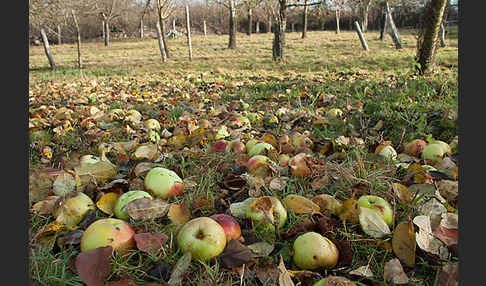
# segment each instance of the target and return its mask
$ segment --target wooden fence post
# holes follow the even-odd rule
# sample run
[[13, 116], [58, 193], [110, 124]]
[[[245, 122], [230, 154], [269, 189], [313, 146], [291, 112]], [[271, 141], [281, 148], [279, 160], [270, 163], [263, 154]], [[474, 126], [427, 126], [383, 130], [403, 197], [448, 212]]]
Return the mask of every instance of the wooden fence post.
[[189, 8], [187, 4], [185, 8], [186, 12], [186, 24], [187, 36], [189, 51], [189, 60], [192, 61], [192, 48], [191, 37], [190, 26], [189, 9]]
[[75, 25], [77, 34], [77, 43], [78, 61], [78, 68], [80, 69], [82, 68], [81, 53], [81, 49], [80, 47], [81, 43], [81, 39], [79, 27], [77, 19], [74, 10], [71, 11]]
[[44, 47], [46, 55], [49, 61], [52, 70], [56, 68], [54, 60], [51, 54], [49, 45], [47, 37], [44, 29], [41, 29], [41, 35], [43, 42]]
[[160, 24], [159, 20], [158, 22], [157, 20], [156, 27], [158, 38], [159, 49], [161, 53], [163, 63], [167, 61], [167, 55], [166, 55], [164, 43], [162, 38], [162, 34]]
[[356, 28], [356, 30], [360, 39], [362, 46], [365, 51], [368, 51], [368, 46], [364, 37], [361, 31], [360, 26], [358, 22], [359, 21], [355, 21], [354, 23]]

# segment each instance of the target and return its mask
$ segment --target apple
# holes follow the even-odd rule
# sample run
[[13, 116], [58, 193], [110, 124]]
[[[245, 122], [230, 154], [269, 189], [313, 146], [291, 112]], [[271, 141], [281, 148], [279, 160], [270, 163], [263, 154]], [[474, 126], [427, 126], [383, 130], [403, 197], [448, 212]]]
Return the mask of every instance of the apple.
[[375, 151], [375, 154], [381, 156], [390, 160], [396, 160], [397, 158], [397, 153], [395, 149], [390, 145], [379, 145]]
[[60, 205], [56, 205], [53, 211], [53, 215], [56, 219], [56, 221], [66, 224], [68, 226], [73, 226], [78, 224], [84, 217], [88, 210], [95, 210], [96, 208], [94, 203], [89, 196], [79, 191], [77, 194], [64, 200]]
[[209, 217], [213, 219], [220, 224], [223, 228], [224, 229], [227, 241], [228, 242], [232, 239], [243, 241], [243, 237], [241, 235], [241, 228], [239, 224], [234, 217], [231, 216], [226, 214], [216, 214]]
[[338, 263], [339, 251], [335, 244], [327, 238], [316, 232], [307, 232], [297, 237], [293, 245], [293, 260], [296, 266], [302, 269], [309, 270], [313, 270], [321, 268], [332, 268]]
[[276, 149], [270, 144], [265, 142], [261, 142], [256, 144], [252, 147], [250, 149], [248, 152], [248, 156], [251, 157], [261, 154], [263, 152]]
[[160, 130], [161, 127], [159, 122], [155, 119], [152, 118], [147, 120], [144, 123], [145, 128], [149, 129], [150, 130], [156, 130], [156, 131]]
[[228, 141], [224, 140], [225, 139], [221, 139], [216, 141], [215, 141], [213, 145], [211, 146], [211, 150], [214, 152], [225, 152], [229, 146]]
[[421, 139], [415, 139], [405, 144], [404, 149], [405, 153], [412, 156], [418, 157], [422, 151], [427, 145], [427, 142]]
[[289, 164], [291, 172], [295, 177], [306, 177], [311, 175], [312, 174], [312, 170], [308, 167], [307, 162], [307, 157], [306, 153], [299, 153], [290, 159]]
[[246, 153], [246, 148], [245, 144], [240, 141], [236, 140], [230, 142], [229, 148], [231, 152], [242, 154]]
[[432, 139], [430, 143], [431, 144], [437, 144], [441, 146], [443, 150], [444, 153], [451, 153], [451, 149], [448, 143], [444, 142], [445, 141], [436, 140]]
[[249, 140], [248, 140], [246, 144], [245, 145], [247, 153], [248, 153], [253, 146], [260, 142], [258, 139], [253, 138]]
[[183, 192], [184, 185], [182, 180], [174, 171], [161, 167], [155, 167], [150, 170], [147, 174], [145, 178], [144, 183], [145, 188], [155, 196], [163, 199], [172, 198], [181, 195]]
[[198, 123], [200, 127], [207, 129], [211, 128], [212, 126], [212, 124], [206, 119], [200, 119]]
[[222, 253], [226, 245], [227, 238], [223, 227], [215, 220], [208, 217], [199, 217], [186, 222], [177, 234], [177, 241], [179, 246], [183, 253], [190, 252], [193, 258], [197, 260], [208, 261], [208, 260], [217, 256]]
[[267, 126], [272, 127], [277, 126], [279, 122], [278, 117], [273, 114], [269, 113], [263, 116], [263, 122], [264, 126]]
[[252, 175], [261, 177], [265, 177], [270, 174], [269, 163], [271, 161], [269, 157], [262, 155], [255, 155], [248, 160], [247, 164], [248, 172]]
[[312, 197], [312, 201], [318, 205], [319, 205], [320, 209], [323, 210], [327, 209], [332, 214], [337, 215], [339, 209], [342, 205], [341, 201], [327, 194], [320, 194], [322, 195], [318, 195], [313, 198]]
[[126, 213], [126, 207], [128, 203], [132, 201], [137, 199], [146, 197], [147, 198], [153, 199], [153, 197], [148, 193], [144, 191], [138, 190], [133, 190], [122, 194], [118, 199], [115, 205], [114, 209], [114, 213], [117, 218], [122, 219], [126, 219], [130, 216]]
[[128, 223], [120, 219], [110, 218], [106, 218], [104, 219], [100, 219], [90, 224], [83, 234], [80, 242], [81, 251], [85, 251], [97, 248], [99, 247], [112, 246], [113, 250], [125, 251], [134, 248], [135, 244], [134, 237], [135, 233]]
[[263, 196], [252, 201], [248, 206], [246, 214], [246, 217], [251, 219], [253, 223], [257, 225], [257, 229], [258, 228], [266, 230], [275, 231], [274, 224], [278, 216], [278, 227], [281, 228], [285, 223], [287, 219], [287, 212], [285, 208], [278, 198], [270, 196]]
[[363, 195], [365, 196], [361, 196], [358, 200], [358, 206], [363, 207], [371, 209], [377, 212], [383, 219], [388, 226], [391, 226], [393, 222], [393, 210], [390, 204], [384, 199], [378, 196], [372, 195]]
[[280, 154], [278, 159], [279, 163], [280, 166], [283, 167], [287, 167], [289, 165], [290, 157], [288, 154]]
[[424, 160], [428, 160], [434, 163], [439, 162], [441, 161], [444, 155], [444, 148], [442, 145], [434, 143], [430, 143], [432, 144], [428, 144], [423, 150], [422, 153], [422, 157]]

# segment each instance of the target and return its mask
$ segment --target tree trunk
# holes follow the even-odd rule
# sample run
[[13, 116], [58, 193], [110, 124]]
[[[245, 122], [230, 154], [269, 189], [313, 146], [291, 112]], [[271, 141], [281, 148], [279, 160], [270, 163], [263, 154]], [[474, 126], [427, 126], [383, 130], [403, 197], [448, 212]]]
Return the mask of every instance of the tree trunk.
[[51, 69], [53, 70], [56, 68], [55, 63], [50, 51], [50, 48], [46, 34], [44, 29], [41, 29], [41, 35], [43, 42], [44, 48], [47, 58], [48, 58]]
[[387, 18], [386, 22], [390, 29], [389, 33], [392, 38], [395, 45], [396, 49], [402, 49], [402, 46], [400, 37], [397, 29], [394, 23], [389, 5], [388, 6], [388, 2], [386, 2], [385, 5], [387, 13]]
[[235, 7], [234, 0], [230, 0], [229, 15], [230, 13], [229, 22], [229, 41], [228, 48], [231, 49], [236, 49], [236, 32], [235, 13]]
[[255, 30], [256, 28], [255, 32], [257, 33], [260, 33], [260, 23], [257, 19], [256, 23], [256, 27]]
[[189, 11], [189, 7], [187, 4], [185, 8], [186, 16], [186, 25], [187, 37], [189, 52], [189, 60], [192, 61], [192, 44], [191, 39], [190, 22]]
[[431, 0], [427, 5], [423, 15], [422, 16], [423, 25], [419, 35], [417, 54], [417, 61], [419, 64], [418, 69], [420, 74], [422, 75], [430, 71], [431, 67], [433, 66], [437, 45], [437, 39], [447, 0]]
[[440, 47], [446, 47], [445, 35], [446, 30], [445, 29], [444, 22], [442, 22], [440, 26], [440, 32], [439, 30], [440, 36]]
[[273, 17], [269, 16], [267, 24], [267, 29], [266, 33], [270, 33], [271, 32], [272, 24], [272, 18]]
[[156, 26], [156, 32], [157, 30], [159, 48], [162, 57], [162, 61], [165, 62], [167, 61], [167, 57], [166, 52], [164, 47], [164, 43], [162, 38], [162, 34], [161, 30], [160, 23], [161, 22], [157, 21]]
[[106, 21], [102, 20], [102, 36], [104, 41], [106, 37], [106, 32], [105, 28], [106, 30], [105, 22]]
[[285, 41], [286, 17], [286, 10], [287, 0], [279, 0], [279, 11], [278, 20], [274, 27], [274, 36], [273, 47], [272, 52], [274, 61], [279, 61], [283, 62], [285, 59], [284, 55]]
[[336, 23], [336, 34], [339, 34], [340, 32], [340, 28], [339, 24], [340, 20], [340, 11], [338, 10], [335, 11]]
[[172, 30], [176, 31], [176, 20], [175, 17], [172, 21]]
[[365, 51], [368, 51], [368, 46], [364, 37], [361, 31], [359, 23], [356, 20], [355, 23], [356, 30], [360, 39], [362, 46]]
[[382, 41], [384, 38], [384, 34], [386, 34], [387, 26], [387, 15], [385, 6], [383, 3], [382, 13], [380, 29], [380, 38], [378, 38]]
[[106, 19], [104, 22], [105, 31], [104, 44], [105, 46], [109, 46], [110, 36], [109, 23]]
[[295, 32], [295, 23], [291, 23], [291, 32]]
[[144, 31], [143, 20], [142, 18], [140, 21], [140, 38], [143, 39], [144, 35]]
[[78, 68], [80, 69], [82, 68], [81, 51], [81, 40], [80, 31], [76, 15], [74, 10], [71, 11], [75, 25], [77, 37], [77, 45], [78, 63]]
[[305, 7], [304, 5], [303, 18], [303, 27], [302, 34], [301, 38], [303, 39], [306, 38], [307, 30], [307, 25], [308, 11], [307, 0], [305, 0], [304, 3]]
[[164, 43], [164, 48], [168, 59], [170, 56], [168, 46], [166, 34], [166, 25], [165, 20], [161, 20], [160, 25], [161, 27], [162, 39]]
[[325, 29], [325, 23], [324, 19], [321, 19], [321, 30], [324, 31]]
[[61, 45], [62, 44], [61, 33], [61, 29], [60, 25], [57, 25], [57, 31], [58, 45]]
[[205, 19], [203, 22], [203, 30], [204, 36], [206, 39], [207, 34], [206, 21]]
[[248, 14], [247, 16], [248, 20], [248, 24], [247, 35], [250, 36], [251, 36], [252, 32], [252, 9], [250, 8], [248, 8]]
[[369, 0], [365, 0], [362, 5], [361, 7], [362, 11], [361, 27], [363, 33], [366, 33], [367, 31], [368, 24], [369, 10], [370, 5], [371, 1]]

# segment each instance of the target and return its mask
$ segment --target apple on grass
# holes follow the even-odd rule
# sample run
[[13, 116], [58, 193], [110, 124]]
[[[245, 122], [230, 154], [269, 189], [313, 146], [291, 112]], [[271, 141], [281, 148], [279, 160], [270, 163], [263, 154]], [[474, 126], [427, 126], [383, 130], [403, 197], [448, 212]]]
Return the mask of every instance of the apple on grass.
[[383, 219], [388, 226], [391, 226], [393, 222], [393, 210], [390, 204], [384, 199], [378, 196], [372, 195], [363, 195], [365, 196], [361, 196], [358, 200], [358, 205], [361, 207], [368, 208], [373, 210], [377, 212]]
[[127, 219], [129, 216], [126, 211], [126, 208], [127, 204], [134, 200], [145, 197], [148, 198], [153, 199], [153, 197], [148, 193], [144, 191], [138, 190], [133, 190], [125, 193], [120, 196], [117, 201], [114, 208], [114, 213], [117, 218], [122, 219]]
[[246, 216], [251, 219], [254, 224], [260, 229], [272, 231], [276, 231], [274, 225], [277, 224], [280, 229], [285, 223], [287, 219], [287, 212], [280, 200], [275, 197], [269, 196], [264, 196], [254, 200], [251, 204], [248, 205]]
[[104, 219], [100, 219], [90, 224], [83, 234], [80, 242], [81, 251], [91, 250], [100, 247], [111, 246], [114, 250], [125, 251], [134, 248], [135, 244], [134, 237], [135, 233], [128, 223], [122, 220], [113, 218], [106, 218]]
[[73, 226], [81, 222], [84, 217], [89, 210], [95, 210], [96, 208], [94, 203], [89, 196], [81, 192], [79, 192], [72, 197], [66, 199], [59, 205], [57, 205], [53, 211], [53, 215], [56, 219], [56, 221], [66, 224], [68, 226]]
[[321, 268], [332, 268], [338, 263], [339, 251], [335, 244], [327, 238], [316, 232], [308, 232], [297, 237], [293, 245], [293, 261], [299, 268], [307, 270], [313, 270]]
[[161, 167], [155, 167], [150, 170], [147, 174], [145, 178], [144, 183], [145, 188], [155, 196], [162, 199], [166, 199], [181, 195], [183, 192], [184, 185], [182, 180], [174, 171]]
[[421, 139], [415, 139], [405, 144], [404, 149], [405, 153], [412, 156], [418, 157], [426, 146], [427, 146], [427, 142]]
[[241, 235], [241, 228], [239, 224], [234, 217], [231, 216], [226, 214], [216, 214], [209, 217], [213, 219], [220, 224], [223, 228], [224, 229], [227, 241], [228, 242], [232, 239], [238, 240], [242, 242], [244, 241], [243, 237]]
[[247, 163], [248, 173], [255, 176], [264, 177], [268, 176], [270, 173], [269, 163], [271, 162], [270, 158], [264, 155], [255, 155], [249, 159]]
[[223, 227], [215, 220], [208, 217], [199, 217], [186, 222], [177, 234], [177, 242], [183, 253], [190, 252], [193, 258], [197, 260], [207, 261], [217, 256], [222, 253], [226, 245], [227, 238]]

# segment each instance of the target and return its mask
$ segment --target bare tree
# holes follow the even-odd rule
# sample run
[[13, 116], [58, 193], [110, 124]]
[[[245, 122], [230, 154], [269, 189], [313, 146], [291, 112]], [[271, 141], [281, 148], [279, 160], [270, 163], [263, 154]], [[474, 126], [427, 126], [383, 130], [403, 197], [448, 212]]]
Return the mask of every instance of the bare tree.
[[77, 34], [77, 42], [78, 68], [80, 69], [82, 68], [81, 51], [81, 38], [79, 26], [75, 12], [74, 8], [71, 12], [75, 26]]
[[417, 52], [416, 59], [419, 65], [417, 67], [420, 74], [424, 74], [429, 72], [434, 63], [437, 48], [438, 36], [447, 0], [432, 0], [426, 4], [422, 18], [421, 18], [419, 35], [417, 43]]
[[228, 48], [231, 49], [236, 49], [237, 45], [236, 44], [237, 23], [236, 18], [236, 14], [237, 6], [241, 6], [243, 2], [237, 2], [237, 0], [215, 0], [214, 2], [228, 9], [229, 15], [229, 39]]
[[166, 54], [167, 58], [170, 58], [170, 55], [168, 45], [166, 38], [166, 21], [171, 15], [173, 13], [176, 6], [175, 4], [175, 0], [157, 0], [156, 11], [157, 9], [158, 20], [160, 24], [162, 36], [162, 39], [164, 43], [164, 47]]
[[247, 35], [250, 36], [251, 36], [252, 32], [253, 22], [253, 10], [261, 3], [256, 0], [244, 0], [244, 2], [243, 2], [247, 9], [247, 22], [248, 20], [247, 27]]
[[189, 6], [187, 5], [185, 6], [186, 18], [186, 27], [187, 37], [189, 52], [189, 60], [192, 61], [192, 49], [191, 34], [190, 23]]
[[104, 31], [104, 45], [109, 47], [110, 39], [110, 24], [112, 20], [120, 16], [121, 6], [119, 0], [101, 0], [94, 2], [94, 9], [93, 13], [98, 13], [102, 19], [103, 23]]

